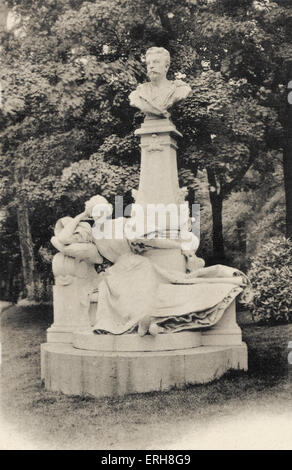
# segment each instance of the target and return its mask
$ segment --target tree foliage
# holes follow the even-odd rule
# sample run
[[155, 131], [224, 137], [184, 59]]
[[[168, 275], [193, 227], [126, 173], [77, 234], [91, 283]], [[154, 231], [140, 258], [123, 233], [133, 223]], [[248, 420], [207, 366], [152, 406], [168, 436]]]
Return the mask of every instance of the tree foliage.
[[248, 272], [249, 277], [254, 288], [254, 296], [250, 306], [254, 321], [268, 324], [283, 323], [287, 323], [292, 320], [291, 312], [292, 296], [291, 287], [292, 275], [291, 271], [292, 253], [292, 242], [281, 236], [280, 238], [273, 238], [267, 243], [262, 246], [258, 254], [252, 260], [251, 266]]
[[[192, 95], [173, 110], [173, 120], [185, 136], [179, 143], [180, 182], [189, 186], [191, 203], [196, 184], [194, 180], [199, 171], [207, 171], [209, 192], [214, 211], [222, 211], [222, 201], [227, 199], [233, 191], [249, 191], [265, 173], [274, 171], [273, 152], [283, 148], [285, 85], [284, 63], [291, 55], [292, 6], [286, 1], [218, 0], [117, 0], [103, 1], [63, 0], [9, 0], [8, 4], [21, 14], [21, 25], [17, 34], [12, 31], [1, 33], [1, 63], [0, 80], [4, 91], [0, 116], [1, 158], [0, 171], [1, 177], [0, 200], [12, 218], [22, 200], [28, 201], [32, 233], [36, 253], [47, 245], [54, 222], [59, 216], [81, 209], [85, 199], [95, 193], [101, 193], [112, 199], [115, 193], [126, 194], [126, 204], [131, 200], [130, 190], [138, 185], [139, 146], [133, 132], [140, 124], [143, 116], [129, 105], [128, 95], [145, 78], [145, 53], [147, 48], [154, 45], [166, 47], [170, 51], [172, 60], [168, 78], [181, 77], [192, 86]], [[223, 231], [219, 213], [215, 233]], [[247, 176], [251, 167], [258, 176], [252, 180]]]

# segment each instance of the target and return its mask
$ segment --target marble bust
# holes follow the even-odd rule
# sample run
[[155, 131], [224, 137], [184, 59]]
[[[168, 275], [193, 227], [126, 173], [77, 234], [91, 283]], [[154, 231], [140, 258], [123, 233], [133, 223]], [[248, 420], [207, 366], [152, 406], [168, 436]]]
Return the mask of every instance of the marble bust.
[[151, 47], [146, 53], [147, 74], [150, 81], [138, 86], [136, 90], [131, 93], [129, 97], [131, 106], [138, 108], [144, 113], [148, 119], [167, 118], [170, 116], [169, 110], [175, 103], [184, 99], [190, 94], [191, 90], [190, 86], [181, 80], [177, 80], [171, 81], [166, 78], [170, 63], [170, 54], [166, 49], [159, 47]]

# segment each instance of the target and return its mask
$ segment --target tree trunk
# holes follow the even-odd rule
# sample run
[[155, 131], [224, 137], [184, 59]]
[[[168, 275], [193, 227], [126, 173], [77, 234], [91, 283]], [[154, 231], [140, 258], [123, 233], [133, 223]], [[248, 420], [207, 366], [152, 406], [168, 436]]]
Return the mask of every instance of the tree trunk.
[[11, 301], [11, 289], [13, 277], [13, 264], [11, 260], [7, 262], [7, 275], [4, 286], [5, 287], [4, 296], [3, 295], [4, 300], [8, 300]]
[[26, 205], [22, 203], [18, 205], [17, 213], [18, 227], [20, 246], [22, 261], [22, 267], [24, 282], [26, 290], [26, 298], [30, 300], [36, 300], [36, 279], [35, 260], [34, 255], [33, 244], [30, 227], [28, 209]]
[[237, 221], [236, 224], [237, 235], [238, 243], [238, 247], [239, 251], [242, 255], [246, 255], [247, 248], [246, 239], [246, 231], [245, 222], [243, 221]]
[[292, 60], [287, 63], [287, 86], [288, 90], [287, 101], [287, 113], [285, 121], [286, 125], [285, 134], [285, 141], [286, 139], [283, 155], [283, 161], [284, 183], [285, 188], [286, 208], [286, 234], [287, 238], [292, 238]]
[[212, 209], [213, 233], [213, 253], [214, 263], [218, 263], [221, 264], [225, 262], [224, 240], [223, 235], [222, 211], [223, 205], [223, 200], [221, 196], [215, 193], [209, 192]]
[[208, 176], [209, 188], [209, 196], [211, 204], [212, 210], [213, 234], [213, 262], [218, 264], [224, 263], [225, 259], [224, 243], [223, 232], [222, 211], [223, 207], [223, 198], [221, 194], [217, 190], [215, 175], [212, 169], [208, 169], [207, 172]]

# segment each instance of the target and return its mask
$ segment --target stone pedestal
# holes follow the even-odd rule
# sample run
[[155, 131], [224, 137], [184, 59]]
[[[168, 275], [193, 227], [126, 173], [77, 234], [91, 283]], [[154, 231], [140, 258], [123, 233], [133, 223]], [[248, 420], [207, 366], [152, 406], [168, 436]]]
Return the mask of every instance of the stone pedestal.
[[[176, 138], [182, 136], [169, 119], [150, 119], [144, 121], [140, 129], [135, 131], [135, 135], [139, 135], [141, 139], [141, 163], [139, 187], [135, 197], [135, 202], [138, 207], [133, 206], [132, 217], [144, 217], [144, 233], [172, 230], [179, 232], [182, 225], [182, 219], [188, 212], [187, 205], [184, 200], [185, 193], [180, 190], [178, 183], [177, 156], [177, 149]], [[186, 261], [180, 249], [155, 249], [144, 254], [153, 262], [164, 268], [186, 272]], [[170, 233], [165, 236], [170, 237]]]
[[128, 352], [84, 350], [77, 349], [68, 344], [61, 344], [47, 343], [42, 345], [42, 377], [48, 390], [59, 392], [69, 395], [91, 396], [98, 397], [121, 396], [133, 393], [142, 393], [154, 391], [165, 391], [175, 388], [183, 388], [187, 385], [206, 383], [219, 378], [230, 369], [239, 370], [247, 370], [247, 349], [244, 343], [237, 346], [204, 346], [168, 351]]
[[234, 300], [231, 305], [228, 307], [223, 316], [215, 326], [207, 330], [202, 333], [202, 344], [206, 346], [227, 346], [240, 345], [242, 342], [242, 334], [241, 329], [238, 325], [236, 321], [236, 303]]
[[135, 135], [139, 135], [141, 139], [141, 163], [139, 188], [137, 194], [135, 203], [143, 205], [152, 204], [179, 204], [179, 189], [178, 182], [177, 159], [176, 151], [177, 147], [175, 138], [182, 135], [176, 129], [173, 123], [167, 119], [155, 119], [153, 120], [147, 120], [142, 124], [141, 128], [135, 131]]
[[202, 337], [201, 332], [195, 332], [189, 331], [178, 333], [161, 334], [156, 336], [147, 335], [142, 337], [136, 334], [112, 335], [93, 334], [89, 329], [88, 331], [75, 332], [73, 336], [73, 347], [78, 349], [105, 352], [131, 352], [168, 351], [189, 349], [198, 347], [202, 345]]
[[74, 330], [87, 329], [90, 325], [90, 318], [89, 314], [90, 308], [90, 296], [98, 281], [98, 276], [93, 266], [85, 262], [58, 253], [54, 258], [53, 263], [53, 270], [55, 277], [55, 284], [53, 288], [54, 323], [47, 331], [47, 342], [72, 343]]
[[235, 300], [227, 310], [223, 318], [218, 322], [218, 326], [206, 330], [164, 334], [154, 336], [148, 335], [141, 337], [136, 334], [114, 335], [99, 335], [92, 333], [89, 327], [78, 328], [75, 332], [71, 333], [71, 344], [56, 341], [57, 339], [62, 340], [62, 336], [55, 336], [55, 341], [41, 345], [41, 374], [47, 390], [60, 391], [69, 395], [90, 395], [95, 397], [120, 396], [127, 394], [169, 390], [173, 388], [182, 388], [190, 384], [206, 383], [217, 379], [230, 369], [247, 371], [247, 349], [241, 338], [241, 331], [235, 320]]
[[[87, 328], [89, 327], [89, 293], [87, 290], [87, 282], [74, 280], [71, 285], [65, 286], [61, 286], [57, 285], [53, 286], [54, 318], [54, 323], [47, 331], [47, 342], [53, 342], [72, 343], [72, 333], [78, 329]], [[79, 298], [83, 295], [83, 301]]]

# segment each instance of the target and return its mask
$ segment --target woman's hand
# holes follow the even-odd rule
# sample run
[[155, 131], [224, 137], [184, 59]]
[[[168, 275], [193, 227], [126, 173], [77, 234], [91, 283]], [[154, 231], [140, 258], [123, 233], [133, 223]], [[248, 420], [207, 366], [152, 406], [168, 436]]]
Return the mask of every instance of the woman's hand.
[[75, 217], [75, 219], [79, 221], [91, 219], [91, 217], [90, 213], [86, 210], [84, 211]]
[[88, 201], [86, 201], [85, 205], [85, 209], [84, 213], [87, 219], [90, 218], [92, 218], [92, 211], [94, 207], [95, 204], [90, 200]]

